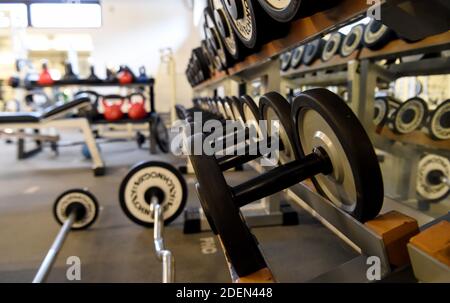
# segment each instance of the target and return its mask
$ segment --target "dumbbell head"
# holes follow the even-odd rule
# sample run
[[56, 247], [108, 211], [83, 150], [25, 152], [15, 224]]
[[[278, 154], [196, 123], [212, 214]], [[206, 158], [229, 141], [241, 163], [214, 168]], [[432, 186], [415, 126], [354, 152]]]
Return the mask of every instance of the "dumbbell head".
[[55, 218], [59, 224], [63, 225], [71, 213], [75, 211], [75, 220], [71, 227], [72, 230], [80, 230], [85, 229], [92, 225], [98, 217], [99, 207], [97, 200], [94, 195], [85, 189], [74, 189], [63, 192], [55, 201], [53, 208], [53, 213]]
[[382, 97], [380, 96], [375, 98], [373, 123], [377, 126], [382, 126], [386, 124], [389, 120], [390, 115], [397, 110], [400, 105], [400, 102], [390, 96], [384, 96]]
[[292, 52], [290, 51], [284, 53], [280, 56], [280, 60], [281, 62], [280, 67], [281, 71], [287, 71], [290, 67], [291, 60], [292, 56]]
[[395, 33], [391, 29], [386, 26], [380, 21], [372, 19], [365, 27], [363, 38], [364, 45], [368, 48], [375, 50], [383, 48], [386, 44], [395, 38]]
[[207, 42], [211, 47], [217, 55], [220, 60], [221, 65], [219, 69], [221, 70], [226, 68], [232, 65], [233, 61], [224, 44], [217, 30], [214, 20], [213, 13], [209, 7], [206, 7], [203, 14], [204, 18], [204, 31]]
[[365, 26], [362, 24], [357, 24], [359, 25], [355, 25], [345, 37], [343, 41], [341, 46], [340, 53], [342, 57], [347, 57], [351, 55], [354, 51], [360, 48], [361, 48], [364, 34]]
[[341, 98], [326, 89], [315, 89], [304, 92], [295, 98], [292, 107], [292, 113], [299, 150], [302, 156], [309, 154], [316, 148], [323, 148], [330, 158], [333, 168], [332, 174], [326, 175], [318, 175], [312, 178], [314, 184], [318, 191], [338, 207], [342, 209], [361, 221], [366, 221], [375, 217], [380, 211], [384, 196], [383, 184], [380, 167], [371, 142], [358, 119]]
[[334, 55], [338, 53], [341, 47], [344, 36], [341, 32], [335, 32], [331, 34], [331, 35], [324, 45], [321, 56], [321, 60], [324, 62], [329, 61]]
[[446, 198], [450, 192], [450, 187], [444, 181], [445, 178], [450, 178], [450, 161], [444, 157], [432, 154], [428, 154], [421, 159], [418, 164], [416, 191], [420, 198], [424, 199], [430, 202], [440, 201]]
[[173, 221], [182, 213], [186, 203], [187, 197], [187, 186], [183, 177], [179, 171], [171, 165], [167, 163], [156, 161], [149, 161], [137, 164], [129, 171], [121, 183], [119, 191], [119, 200], [121, 208], [127, 217], [134, 222], [142, 226], [149, 227], [153, 227], [154, 221], [151, 208], [152, 198], [156, 197], [163, 208], [163, 214], [164, 222], [167, 224]]
[[294, 69], [299, 67], [303, 59], [304, 49], [305, 51], [305, 45], [301, 45], [293, 50], [292, 56], [290, 64], [291, 68], [293, 68]]
[[259, 111], [258, 106], [255, 102], [250, 96], [246, 95], [245, 95], [241, 97], [242, 105], [242, 111], [244, 119], [244, 121], [248, 127], [253, 127], [254, 129], [257, 133], [257, 138], [261, 138], [263, 137], [263, 133], [260, 127], [259, 121], [261, 120]]
[[428, 127], [431, 135], [433, 139], [440, 140], [446, 140], [450, 139], [450, 99], [440, 104], [432, 113], [430, 118]]
[[238, 98], [234, 96], [230, 98], [230, 100], [231, 108], [235, 117], [236, 117], [236, 120], [238, 120], [242, 122], [245, 122], [245, 120], [243, 112], [242, 101]]
[[266, 122], [265, 126], [268, 127], [262, 131], [267, 134], [268, 137], [273, 137], [275, 133], [280, 142], [280, 144], [283, 148], [278, 151], [279, 161], [282, 164], [292, 161], [299, 158], [299, 153], [296, 145], [291, 142], [295, 142], [294, 136], [295, 136], [290, 114], [291, 106], [287, 100], [279, 94], [275, 92], [271, 92], [266, 94], [260, 98], [259, 105], [260, 117]]
[[303, 64], [307, 65], [311, 65], [314, 61], [320, 57], [324, 46], [325, 42], [322, 38], [318, 38], [318, 39], [312, 41], [307, 44], [304, 51], [302, 60]]
[[225, 110], [226, 111], [229, 118], [230, 119], [235, 121], [239, 120], [238, 119], [235, 115], [232, 108], [232, 103], [234, 102], [232, 98], [230, 97], [225, 97], [223, 100], [223, 102]]
[[428, 113], [428, 107], [426, 103], [423, 99], [416, 97], [409, 99], [400, 105], [393, 115], [392, 120], [391, 127], [393, 131], [399, 134], [405, 134], [410, 133], [420, 128], [424, 123], [427, 117]]

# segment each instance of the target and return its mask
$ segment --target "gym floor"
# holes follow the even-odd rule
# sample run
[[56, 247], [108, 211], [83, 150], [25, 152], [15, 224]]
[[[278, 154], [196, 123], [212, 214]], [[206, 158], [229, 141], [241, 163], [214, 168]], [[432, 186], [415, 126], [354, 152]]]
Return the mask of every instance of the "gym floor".
[[[81, 261], [81, 282], [161, 282], [161, 266], [154, 253], [152, 230], [139, 227], [126, 218], [118, 205], [118, 187], [122, 179], [132, 165], [140, 161], [158, 159], [180, 166], [181, 162], [171, 155], [150, 156], [147, 149], [137, 150], [135, 142], [124, 142], [101, 145], [102, 154], [107, 166], [107, 174], [102, 177], [94, 177], [90, 169], [91, 163], [83, 159], [80, 146], [62, 148], [56, 158], [48, 149], [32, 158], [20, 161], [16, 160], [16, 146], [0, 141], [0, 255], [0, 282], [30, 282], [44, 257], [60, 227], [53, 218], [52, 207], [55, 198], [66, 189], [87, 187], [97, 198], [102, 208], [97, 222], [88, 230], [70, 233], [49, 277], [48, 282], [66, 282], [66, 259], [70, 256], [78, 256]], [[278, 282], [302, 282], [307, 281], [348, 261], [358, 254], [309, 215], [300, 211], [300, 225], [257, 228], [253, 229]], [[180, 217], [165, 229], [166, 246], [173, 252], [176, 262], [176, 282], [231, 282], [228, 269], [220, 246], [211, 232], [187, 235], [183, 234], [183, 216]], [[189, 187], [188, 207], [199, 205], [194, 188], [194, 176], [185, 176]], [[231, 183], [239, 182], [255, 174], [250, 167], [243, 172], [226, 173]], [[201, 244], [205, 238], [213, 239], [216, 245], [216, 253], [202, 254]], [[63, 138], [77, 139], [77, 133], [62, 134]]]

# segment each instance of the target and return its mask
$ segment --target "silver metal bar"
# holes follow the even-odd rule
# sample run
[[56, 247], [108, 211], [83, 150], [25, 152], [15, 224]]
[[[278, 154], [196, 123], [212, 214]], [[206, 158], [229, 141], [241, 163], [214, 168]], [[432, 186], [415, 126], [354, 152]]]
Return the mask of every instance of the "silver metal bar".
[[39, 269], [32, 282], [33, 283], [41, 283], [45, 282], [57, 256], [76, 218], [76, 212], [72, 211], [69, 215], [67, 220], [64, 223], [56, 237], [52, 245], [44, 259]]
[[154, 219], [154, 241], [155, 249], [157, 257], [162, 263], [162, 283], [175, 283], [175, 269], [174, 264], [175, 262], [173, 254], [168, 250], [165, 249], [163, 236], [164, 226], [163, 209], [156, 197], [152, 197], [151, 202], [152, 208], [153, 210], [152, 215]]

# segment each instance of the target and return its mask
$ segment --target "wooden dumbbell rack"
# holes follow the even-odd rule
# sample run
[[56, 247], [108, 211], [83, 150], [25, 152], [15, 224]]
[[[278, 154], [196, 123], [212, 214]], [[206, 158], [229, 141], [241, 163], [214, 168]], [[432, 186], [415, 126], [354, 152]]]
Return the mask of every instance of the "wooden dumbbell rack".
[[[388, 139], [421, 146], [425, 149], [433, 150], [437, 149], [447, 153], [450, 145], [448, 141], [440, 142], [431, 140], [424, 134], [418, 132], [408, 136], [397, 136], [386, 130], [376, 134], [372, 121], [374, 92], [379, 78], [391, 81], [406, 75], [426, 75], [448, 73], [450, 69], [448, 58], [439, 58], [428, 61], [421, 65], [404, 63], [384, 68], [377, 64], [377, 60], [395, 57], [445, 50], [450, 48], [450, 32], [430, 37], [415, 43], [409, 43], [399, 40], [393, 41], [380, 51], [360, 50], [344, 59], [337, 55], [327, 62], [317, 61], [309, 67], [302, 66], [295, 70], [280, 73], [280, 63], [278, 56], [287, 51], [363, 17], [368, 7], [365, 1], [343, 1], [339, 6], [324, 12], [294, 22], [287, 37], [265, 44], [261, 51], [248, 57], [243, 61], [225, 70], [214, 74], [212, 78], [194, 87], [194, 96], [201, 97], [239, 95], [243, 91], [255, 98], [269, 91], [277, 91], [284, 94], [289, 87], [295, 88], [301, 86], [341, 86], [346, 88], [349, 93], [349, 105], [360, 118], [376, 147], [386, 147]], [[407, 240], [418, 231], [418, 225], [422, 225], [434, 219], [409, 208], [386, 196], [381, 216], [363, 225], [316, 193], [311, 183], [301, 183], [283, 192], [300, 207], [314, 216], [352, 248], [359, 252], [358, 257], [315, 278], [314, 282], [344, 281], [367, 282], [367, 259], [372, 255], [380, 258], [382, 279], [387, 278], [409, 263], [406, 251]], [[238, 277], [233, 270], [233, 265], [229, 264], [231, 278], [236, 282], [271, 282], [275, 280], [269, 268], [245, 277]], [[250, 165], [259, 173], [265, 170], [256, 163], [251, 161]], [[416, 175], [408, 169], [409, 185], [413, 185], [412, 178]], [[405, 154], [404, 146], [396, 152]], [[411, 186], [405, 190], [411, 193]], [[406, 213], [412, 217], [404, 215], [398, 211]], [[413, 166], [408, 159], [409, 167]]]

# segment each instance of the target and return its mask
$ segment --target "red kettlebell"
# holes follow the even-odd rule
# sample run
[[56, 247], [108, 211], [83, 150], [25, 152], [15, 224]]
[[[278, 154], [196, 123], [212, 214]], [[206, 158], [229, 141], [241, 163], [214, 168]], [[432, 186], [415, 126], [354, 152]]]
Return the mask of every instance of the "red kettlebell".
[[40, 75], [39, 74], [38, 83], [40, 85], [52, 85], [54, 82], [48, 70], [47, 64], [45, 63], [43, 63], [42, 67], [43, 69]]
[[[106, 120], [111, 121], [115, 121], [120, 120], [123, 116], [124, 115], [121, 109], [125, 101], [125, 98], [119, 95], [105, 95], [107, 96], [102, 96], [102, 104], [104, 108], [104, 116]], [[120, 100], [119, 102], [117, 101]]]
[[132, 83], [134, 79], [133, 75], [127, 66], [122, 66], [117, 76], [120, 84], [127, 84]]
[[147, 115], [147, 111], [145, 109], [145, 100], [146, 100], [143, 94], [141, 93], [134, 93], [130, 95], [129, 94], [128, 98], [130, 105], [128, 112], [128, 115], [131, 119], [136, 120], [144, 119]]

